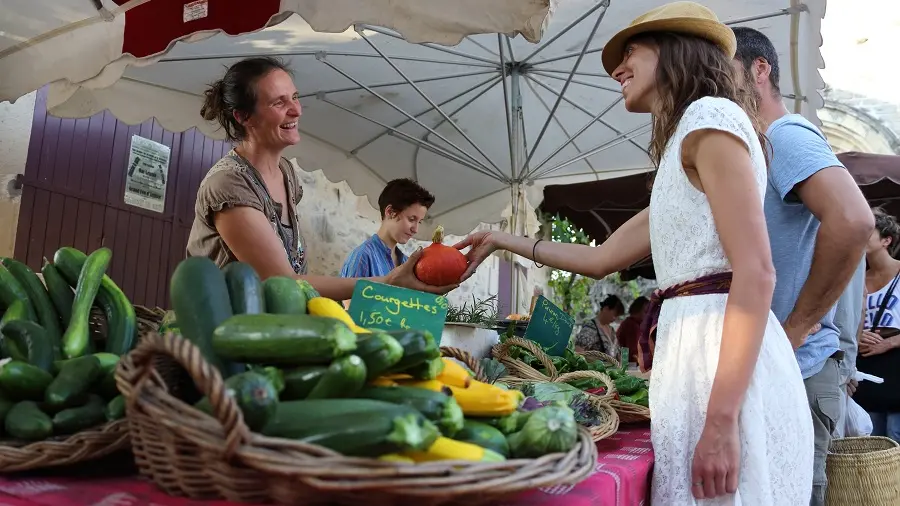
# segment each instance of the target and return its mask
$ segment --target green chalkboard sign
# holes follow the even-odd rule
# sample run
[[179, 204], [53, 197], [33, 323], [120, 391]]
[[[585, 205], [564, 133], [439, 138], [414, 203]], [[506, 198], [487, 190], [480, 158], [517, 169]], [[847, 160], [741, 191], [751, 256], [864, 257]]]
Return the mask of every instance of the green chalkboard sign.
[[562, 355], [563, 350], [567, 347], [574, 325], [574, 319], [543, 296], [539, 296], [537, 300], [525, 333], [525, 338], [537, 342], [551, 354]]
[[349, 312], [353, 320], [360, 326], [365, 328], [385, 330], [395, 330], [412, 329], [429, 331], [439, 344], [447, 314], [448, 304], [446, 297], [364, 280], [359, 280], [356, 284], [349, 308]]

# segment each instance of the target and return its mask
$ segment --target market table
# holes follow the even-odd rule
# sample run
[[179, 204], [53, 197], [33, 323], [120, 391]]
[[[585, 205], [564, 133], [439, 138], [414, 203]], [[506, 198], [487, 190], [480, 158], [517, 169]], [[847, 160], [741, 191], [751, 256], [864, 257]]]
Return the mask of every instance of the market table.
[[[151, 483], [138, 478], [129, 453], [108, 458], [101, 462], [46, 472], [25, 473], [0, 477], [0, 506], [234, 506], [238, 504], [225, 501], [198, 501], [168, 496]], [[552, 487], [524, 493], [514, 500], [505, 502], [502, 506], [640, 506], [649, 504], [649, 479], [653, 464], [653, 455], [648, 426], [624, 427], [616, 434], [598, 443], [598, 462], [593, 474], [577, 485]]]

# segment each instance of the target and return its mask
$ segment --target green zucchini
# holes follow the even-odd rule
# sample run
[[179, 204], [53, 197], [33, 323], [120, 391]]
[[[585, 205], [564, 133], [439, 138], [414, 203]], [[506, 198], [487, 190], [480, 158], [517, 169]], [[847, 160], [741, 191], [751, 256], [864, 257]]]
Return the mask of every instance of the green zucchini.
[[53, 435], [53, 424], [51, 418], [41, 410], [37, 403], [30, 401], [22, 401], [13, 406], [11, 410], [7, 414], [4, 425], [7, 433], [17, 439], [28, 441], [37, 441], [45, 439]]
[[470, 420], [466, 419], [462, 428], [452, 438], [458, 441], [474, 444], [493, 451], [505, 457], [509, 457], [509, 446], [504, 434], [494, 427], [485, 423]]
[[87, 355], [64, 362], [59, 373], [46, 389], [45, 400], [48, 407], [52, 409], [64, 409], [82, 404], [87, 398], [93, 386], [103, 378], [103, 369], [99, 359], [93, 355]]
[[283, 401], [307, 399], [306, 398], [329, 368], [327, 366], [315, 365], [310, 366], [304, 366], [284, 371], [284, 381], [285, 387], [279, 398]]
[[[104, 374], [114, 371], [120, 359], [120, 357], [111, 353], [101, 352], [91, 354], [99, 360]], [[67, 359], [65, 360], [58, 360], [54, 362], [54, 371], [59, 372], [64, 364], [77, 359]]]
[[365, 388], [357, 394], [358, 397], [405, 405], [415, 409], [436, 425], [444, 436], [452, 437], [463, 428], [464, 416], [462, 409], [453, 397], [441, 392], [437, 392], [421, 388], [398, 386], [390, 386], [386, 387], [369, 387]]
[[22, 361], [10, 360], [0, 366], [0, 389], [9, 397], [15, 400], [32, 400], [39, 401], [44, 399], [45, 392], [54, 379], [52, 375], [44, 370]]
[[[278, 399], [278, 394], [275, 387], [269, 378], [256, 372], [249, 371], [230, 377], [225, 381], [226, 395], [232, 396], [236, 401], [243, 415], [244, 421], [252, 431], [258, 431], [264, 427], [270, 418], [274, 415]], [[207, 413], [212, 413], [212, 407], [209, 398], [205, 397], [194, 405], [198, 409]]]
[[196, 345], [208, 362], [219, 370], [226, 378], [243, 371], [243, 365], [223, 361], [213, 348], [212, 341], [214, 330], [233, 315], [224, 274], [208, 257], [190, 257], [179, 263], [172, 276], [170, 286], [171, 302], [176, 315], [181, 335]]
[[[8, 307], [0, 320], [0, 335], [5, 326], [12, 321], [29, 321], [25, 302], [21, 300], [16, 300]], [[14, 341], [3, 335], [0, 344], [0, 350], [4, 357], [8, 357], [17, 360], [27, 362], [27, 355], [25, 351], [20, 349]]]
[[[134, 307], [119, 287], [108, 275], [104, 275], [101, 280], [99, 290], [96, 297], [96, 303], [103, 310], [107, 323], [107, 327], [105, 351], [121, 356], [131, 351], [137, 336], [137, 321]], [[77, 281], [87, 257], [84, 253], [74, 248], [62, 247], [54, 255], [54, 265], [65, 280], [73, 287], [77, 286]]]
[[319, 293], [308, 281], [299, 279], [295, 281], [299, 287], [306, 297], [307, 301], [321, 296]]
[[19, 282], [28, 296], [35, 310], [37, 321], [44, 330], [55, 354], [59, 357], [60, 351], [61, 339], [60, 318], [44, 285], [31, 268], [19, 261], [9, 258], [4, 258], [0, 261]]
[[111, 250], [107, 248], [100, 248], [90, 254], [84, 264], [79, 275], [76, 287], [71, 319], [69, 324], [62, 338], [62, 350], [65, 358], [74, 358], [82, 356], [87, 352], [90, 339], [90, 333], [89, 320], [91, 308], [98, 293], [101, 281], [111, 260]]
[[360, 357], [366, 365], [367, 381], [370, 381], [380, 376], [401, 360], [403, 356], [403, 348], [392, 336], [380, 331], [376, 331], [371, 334], [357, 334], [357, 348], [354, 354]]
[[265, 300], [260, 279], [255, 270], [248, 264], [236, 261], [226, 265], [223, 270], [232, 308], [233, 314], [257, 314], [266, 312]]
[[11, 409], [15, 406], [16, 402], [8, 398], [4, 395], [0, 394], [0, 429], [4, 428], [4, 424], [6, 417]]
[[440, 357], [440, 350], [431, 333], [427, 331], [415, 330], [388, 331], [387, 333], [396, 339], [403, 348], [404, 352], [402, 359], [396, 364], [390, 368], [389, 372], [401, 372], [430, 360]]
[[294, 278], [283, 276], [274, 276], [267, 279], [263, 282], [263, 291], [265, 299], [265, 305], [267, 312], [274, 314], [307, 314], [306, 308], [308, 300], [306, 295], [301, 289]]
[[64, 409], [56, 413], [52, 418], [53, 432], [60, 435], [65, 434], [72, 434], [101, 424], [106, 421], [106, 411], [107, 403], [100, 397], [96, 395], [90, 395], [86, 403], [81, 406]]
[[355, 355], [349, 355], [335, 360], [330, 364], [327, 370], [306, 398], [313, 399], [352, 397], [362, 388], [366, 380], [366, 367], [362, 359]]
[[[335, 319], [308, 315], [266, 314], [233, 315], [216, 328], [212, 336], [212, 348], [216, 354], [224, 358], [254, 363], [296, 365], [328, 364], [338, 357], [354, 351], [356, 347], [356, 336], [346, 325]], [[183, 331], [185, 331], [184, 321], [180, 321]]]
[[445, 364], [441, 357], [436, 357], [406, 369], [404, 372], [412, 376], [416, 379], [425, 380], [432, 380], [438, 377], [444, 370]]
[[115, 421], [124, 418], [126, 409], [124, 396], [118, 395], [106, 404], [104, 414], [107, 421]]
[[9, 339], [20, 350], [25, 352], [28, 363], [48, 372], [52, 372], [55, 357], [53, 345], [47, 331], [35, 322], [24, 320], [13, 320], [4, 325], [2, 329], [4, 339]]
[[23, 286], [7, 268], [0, 263], [0, 304], [6, 308], [10, 307], [14, 302], [18, 300], [24, 303], [27, 316], [27, 319], [34, 321], [36, 319], [36, 315], [33, 304]]
[[67, 327], [71, 318], [72, 307], [74, 300], [74, 293], [72, 289], [62, 276], [57, 268], [48, 260], [44, 257], [44, 264], [41, 270], [48, 294], [61, 320], [62, 328]]
[[105, 399], [110, 400], [119, 395], [120, 395], [115, 378], [115, 370], [113, 369], [105, 374], [100, 380], [95, 390], [100, 395]]
[[261, 432], [267, 436], [293, 439], [329, 448], [344, 455], [374, 457], [386, 454], [411, 450], [424, 451], [436, 441], [440, 434], [437, 427], [416, 410], [406, 406], [368, 399], [320, 399], [282, 402], [278, 404], [275, 414]]

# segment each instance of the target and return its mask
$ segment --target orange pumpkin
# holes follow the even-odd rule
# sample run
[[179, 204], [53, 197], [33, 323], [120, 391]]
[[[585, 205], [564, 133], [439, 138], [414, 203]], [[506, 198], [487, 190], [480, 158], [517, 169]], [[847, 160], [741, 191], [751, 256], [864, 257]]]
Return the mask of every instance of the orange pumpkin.
[[425, 248], [415, 267], [415, 273], [418, 279], [424, 283], [434, 286], [444, 286], [454, 284], [459, 282], [467, 267], [467, 258], [456, 248], [442, 244], [444, 233], [442, 226], [437, 226], [432, 239], [432, 244]]

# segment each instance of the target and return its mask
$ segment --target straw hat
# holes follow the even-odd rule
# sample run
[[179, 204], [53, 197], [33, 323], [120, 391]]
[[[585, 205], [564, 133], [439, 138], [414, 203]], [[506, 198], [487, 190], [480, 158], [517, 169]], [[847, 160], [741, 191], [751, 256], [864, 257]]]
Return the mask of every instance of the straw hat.
[[705, 6], [690, 1], [679, 1], [666, 4], [652, 10], [636, 18], [630, 25], [613, 36], [604, 47], [601, 55], [603, 66], [610, 76], [624, 58], [625, 43], [631, 38], [639, 34], [651, 32], [672, 32], [696, 36], [711, 41], [721, 48], [730, 58], [734, 57], [736, 50], [736, 40], [732, 29], [719, 21], [715, 13]]

